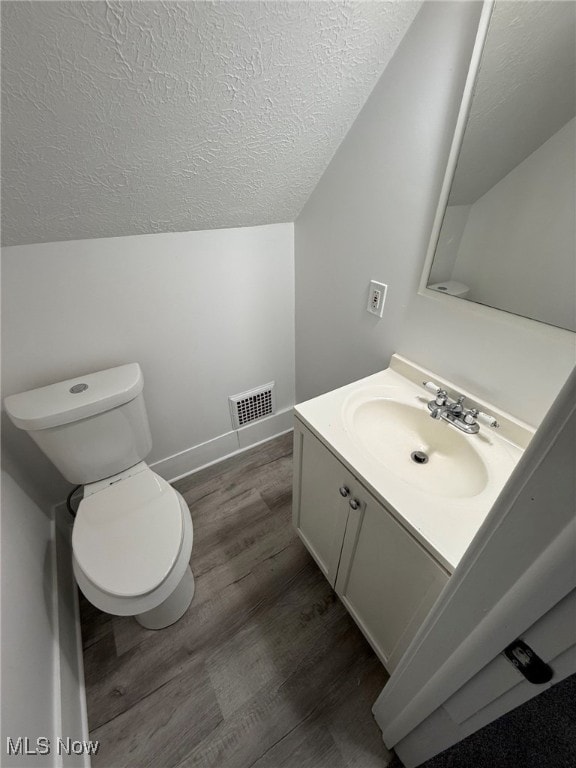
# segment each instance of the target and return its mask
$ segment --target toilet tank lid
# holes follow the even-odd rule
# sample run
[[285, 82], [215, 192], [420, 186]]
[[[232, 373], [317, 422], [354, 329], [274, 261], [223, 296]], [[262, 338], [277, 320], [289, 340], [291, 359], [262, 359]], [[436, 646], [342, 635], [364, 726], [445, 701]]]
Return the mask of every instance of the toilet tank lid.
[[142, 372], [138, 363], [131, 363], [100, 371], [6, 397], [4, 403], [7, 412], [15, 426], [28, 431], [41, 430], [66, 424], [104, 412], [124, 404], [135, 398], [142, 392], [143, 386]]

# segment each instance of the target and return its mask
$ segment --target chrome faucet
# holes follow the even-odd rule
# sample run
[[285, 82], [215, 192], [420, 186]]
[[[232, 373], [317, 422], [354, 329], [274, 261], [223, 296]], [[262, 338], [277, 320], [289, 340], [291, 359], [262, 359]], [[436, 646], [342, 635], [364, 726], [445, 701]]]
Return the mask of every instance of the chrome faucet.
[[463, 395], [454, 400], [450, 400], [446, 391], [433, 382], [422, 382], [425, 387], [435, 393], [435, 398], [426, 404], [433, 419], [442, 419], [468, 434], [476, 434], [480, 428], [479, 422], [495, 428], [500, 427], [495, 418], [487, 414], [480, 412], [476, 408], [465, 409], [463, 404], [465, 399]]
[[464, 397], [459, 397], [457, 401], [449, 402], [448, 396], [446, 391], [442, 389], [439, 389], [434, 400], [429, 403], [429, 407], [432, 418], [437, 419], [442, 418], [444, 414], [449, 413], [453, 416], [456, 417], [461, 415], [463, 411], [463, 405]]

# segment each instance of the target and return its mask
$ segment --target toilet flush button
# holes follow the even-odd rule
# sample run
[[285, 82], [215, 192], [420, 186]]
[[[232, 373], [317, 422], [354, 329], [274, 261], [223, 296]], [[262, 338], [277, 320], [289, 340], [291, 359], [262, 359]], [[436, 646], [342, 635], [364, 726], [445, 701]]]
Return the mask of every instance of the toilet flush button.
[[84, 383], [78, 383], [80, 384], [73, 385], [69, 390], [70, 393], [74, 394], [82, 392], [88, 389], [88, 384]]

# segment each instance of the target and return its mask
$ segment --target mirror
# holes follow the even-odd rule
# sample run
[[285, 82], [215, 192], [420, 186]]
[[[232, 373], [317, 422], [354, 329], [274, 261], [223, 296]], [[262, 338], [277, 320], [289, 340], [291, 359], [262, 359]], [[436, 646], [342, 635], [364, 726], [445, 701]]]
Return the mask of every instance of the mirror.
[[496, 2], [491, 10], [486, 6], [481, 25], [489, 20], [482, 53], [475, 49], [478, 65], [473, 91], [468, 81], [433, 237], [433, 257], [429, 254], [426, 288], [574, 331], [576, 329], [576, 4], [559, 0]]

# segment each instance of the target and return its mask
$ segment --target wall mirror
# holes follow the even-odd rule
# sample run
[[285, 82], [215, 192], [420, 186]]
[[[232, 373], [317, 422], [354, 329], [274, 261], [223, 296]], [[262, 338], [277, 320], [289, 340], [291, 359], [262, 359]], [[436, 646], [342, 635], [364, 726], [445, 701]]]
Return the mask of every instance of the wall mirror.
[[559, 0], [498, 2], [485, 5], [424, 272], [422, 287], [570, 330], [576, 330], [576, 3]]

